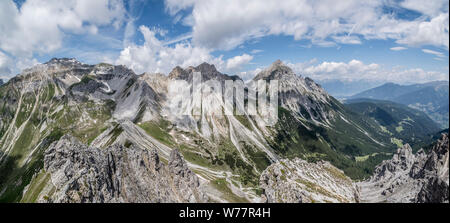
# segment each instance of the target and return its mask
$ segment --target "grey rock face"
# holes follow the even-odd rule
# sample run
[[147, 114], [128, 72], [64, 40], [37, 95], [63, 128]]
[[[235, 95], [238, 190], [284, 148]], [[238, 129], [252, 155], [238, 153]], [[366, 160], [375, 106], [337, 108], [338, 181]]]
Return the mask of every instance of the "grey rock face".
[[433, 147], [430, 153], [426, 155], [423, 150], [420, 150], [414, 155], [410, 146], [407, 144], [400, 148], [391, 160], [384, 161], [375, 169], [374, 174], [369, 180], [359, 183], [361, 190], [361, 198], [363, 202], [403, 202], [436, 203], [449, 202], [449, 149], [448, 134], [443, 134]]
[[419, 192], [415, 200], [415, 202], [422, 203], [448, 203], [449, 201], [449, 184], [440, 178], [433, 176], [428, 179], [423, 186]]
[[334, 109], [330, 109], [335, 105], [331, 98], [320, 85], [317, 84], [309, 78], [304, 78], [294, 73], [292, 69], [284, 64], [279, 60], [277, 60], [268, 68], [257, 74], [253, 80], [254, 84], [260, 80], [270, 81], [271, 80], [277, 80], [279, 84], [279, 100], [281, 106], [295, 112], [295, 114], [304, 119], [328, 125], [332, 119], [336, 116]]
[[359, 201], [359, 192], [357, 188], [350, 178], [346, 176], [343, 172], [324, 160], [316, 163], [309, 163], [301, 159], [297, 158], [292, 160], [282, 160], [269, 166], [262, 174], [260, 178], [260, 186], [264, 191], [264, 195], [269, 203], [311, 203], [316, 202], [325, 203], [350, 203]]
[[277, 60], [266, 70], [263, 71], [259, 73], [255, 76], [254, 80], [269, 80], [280, 79], [284, 76], [294, 76], [296, 75], [290, 67], [286, 66], [279, 60]]
[[156, 150], [149, 151], [141, 149], [133, 145], [128, 148], [116, 145], [103, 149], [88, 147], [84, 145], [72, 136], [65, 135], [58, 141], [53, 143], [45, 153], [44, 164], [45, 171], [50, 174], [51, 182], [55, 188], [53, 193], [40, 201], [55, 202], [158, 202], [206, 202], [207, 198], [199, 188], [200, 184], [198, 178], [189, 168], [177, 150], [172, 151], [168, 166], [161, 162]]
[[168, 76], [170, 79], [177, 80], [184, 80], [190, 83], [192, 81], [194, 72], [199, 72], [201, 75], [203, 81], [212, 80], [217, 80], [221, 82], [228, 80], [240, 79], [239, 77], [235, 76], [229, 76], [225, 74], [223, 74], [218, 71], [217, 70], [214, 65], [206, 63], [203, 63], [195, 67], [191, 66], [190, 66], [184, 69], [178, 66], [173, 69], [169, 74]]

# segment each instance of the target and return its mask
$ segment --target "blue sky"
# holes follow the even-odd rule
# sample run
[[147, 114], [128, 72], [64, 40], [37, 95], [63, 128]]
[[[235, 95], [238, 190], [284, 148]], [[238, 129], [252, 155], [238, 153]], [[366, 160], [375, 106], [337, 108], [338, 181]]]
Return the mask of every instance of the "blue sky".
[[197, 65], [202, 62], [214, 63], [220, 71], [231, 74], [237, 74], [247, 80], [276, 60], [281, 59], [298, 73], [320, 81], [329, 80], [388, 82], [406, 83], [448, 79], [449, 21], [448, 0], [406, 0], [402, 1], [384, 0], [375, 1], [289, 0], [282, 1], [268, 0], [225, 1], [215, 0], [147, 0], [69, 0], [65, 1], [49, 0], [1, 0], [0, 8], [0, 76], [7, 79], [17, 74], [20, 70], [38, 63], [43, 63], [54, 57], [73, 57], [85, 63], [107, 62], [114, 64], [123, 64], [133, 69], [136, 73], [151, 72], [168, 73], [176, 65], [184, 66]]

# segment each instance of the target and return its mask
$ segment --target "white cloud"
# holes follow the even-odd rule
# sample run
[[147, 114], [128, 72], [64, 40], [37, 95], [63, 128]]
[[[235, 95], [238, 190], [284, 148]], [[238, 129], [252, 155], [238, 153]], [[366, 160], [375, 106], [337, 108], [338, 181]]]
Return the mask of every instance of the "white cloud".
[[448, 11], [447, 13], [443, 13], [434, 18], [429, 21], [424, 21], [402, 22], [396, 25], [397, 28], [390, 26], [392, 28], [398, 30], [398, 34], [401, 38], [397, 38], [397, 43], [409, 45], [413, 46], [432, 45], [439, 47], [445, 47], [448, 51], [449, 47], [449, 16]]
[[38, 64], [40, 63], [34, 58], [20, 58], [15, 60], [15, 67], [20, 71]]
[[316, 66], [310, 66], [303, 70], [304, 73], [308, 75], [314, 75], [320, 78], [325, 77], [331, 75], [333, 76], [337, 74], [340, 78], [345, 79], [353, 77], [355, 74], [360, 75], [364, 75], [372, 73], [379, 69], [379, 65], [374, 63], [367, 65], [364, 64], [360, 61], [356, 60], [352, 60], [348, 63], [340, 62], [324, 62]]
[[112, 25], [118, 28], [122, 23], [125, 15], [125, 11], [122, 0], [69, 0], [65, 1], [53, 0], [28, 0], [23, 3], [19, 10], [11, 0], [2, 0], [0, 3], [0, 48], [14, 56], [30, 58], [34, 53], [47, 53], [55, 50], [61, 48], [63, 41], [66, 32], [78, 34], [89, 33], [96, 34], [99, 26]]
[[9, 75], [11, 72], [11, 67], [10, 69], [11, 63], [11, 59], [3, 53], [0, 50], [0, 75]]
[[265, 50], [257, 49], [253, 49], [251, 52], [251, 54], [257, 54], [262, 52]]
[[136, 33], [135, 20], [135, 18], [130, 18], [126, 23], [124, 32], [123, 45], [125, 47], [130, 44], [131, 44]]
[[73, 34], [84, 35], [84, 40], [101, 42], [103, 47], [109, 47], [117, 42], [110, 38], [98, 34], [99, 27], [107, 26], [111, 26], [117, 29], [125, 22], [126, 12], [122, 0], [67, 0], [63, 1], [57, 0], [25, 0], [19, 9], [12, 0], [0, 0], [0, 50], [7, 53], [10, 57], [9, 68], [11, 73], [20, 72], [21, 69], [26, 68], [37, 63], [37, 60], [33, 57], [37, 55], [42, 55], [55, 52], [64, 48], [64, 42], [66, 37]]
[[395, 51], [400, 51], [408, 49], [405, 47], [398, 46], [400, 47], [394, 47], [390, 48], [390, 50]]
[[35, 59], [24, 58], [14, 59], [6, 55], [2, 52], [0, 50], [0, 79], [9, 79], [11, 75], [16, 74], [17, 70], [22, 70], [26, 68], [28, 68], [34, 65], [38, 64], [38, 61]]
[[356, 36], [352, 36], [344, 35], [342, 36], [334, 36], [332, 37], [336, 42], [344, 44], [361, 44], [361, 40]]
[[227, 60], [226, 69], [229, 71], [236, 71], [242, 69], [242, 66], [249, 63], [253, 58], [254, 57], [247, 54], [244, 54], [240, 56], [236, 56]]
[[190, 33], [185, 34], [181, 35], [169, 40], [164, 43], [166, 45], [168, 45], [184, 41], [189, 40], [192, 38], [192, 34]]
[[169, 46], [157, 38], [155, 30], [149, 28], [145, 26], [140, 26], [139, 30], [144, 37], [144, 44], [140, 45], [131, 44], [121, 51], [119, 58], [114, 62], [117, 64], [124, 64], [138, 73], [149, 72], [153, 73], [158, 72], [168, 74], [174, 67], [178, 66], [185, 67], [198, 65], [204, 62], [213, 63], [221, 72], [234, 72], [239, 70], [244, 65], [251, 61], [253, 57], [247, 54], [245, 54], [231, 58], [226, 61], [222, 60], [222, 56], [214, 57], [209, 49], [200, 47], [196, 47], [188, 42], [184, 42], [178, 43], [173, 46]]
[[404, 69], [396, 67], [391, 69], [387, 69], [378, 64], [373, 63], [371, 64], [365, 64], [358, 60], [352, 60], [347, 63], [343, 62], [324, 62], [317, 64], [312, 61], [304, 63], [298, 63], [296, 64], [288, 63], [297, 74], [310, 77], [315, 80], [321, 81], [324, 80], [333, 80], [337, 79], [345, 81], [359, 81], [361, 80], [374, 82], [376, 81], [400, 83], [423, 82], [438, 80], [449, 80], [448, 74], [442, 72], [428, 71], [419, 68], [409, 69]]
[[449, 7], [449, 1], [447, 0], [432, 0], [428, 1], [418, 0], [406, 0], [402, 2], [399, 5], [407, 9], [413, 10], [429, 16], [435, 16], [439, 14], [442, 11]]
[[336, 43], [351, 44], [361, 44], [360, 38], [371, 39], [393, 39], [401, 44], [414, 46], [429, 45], [448, 48], [448, 10], [441, 5], [449, 5], [444, 1], [427, 1], [426, 7], [419, 4], [414, 0], [404, 2], [396, 7], [402, 7], [418, 11], [426, 15], [411, 21], [399, 19], [390, 14], [383, 14], [382, 7], [391, 1], [368, 0], [370, 1], [349, 0], [337, 2], [333, 0], [285, 0], [281, 1], [275, 0], [248, 0], [244, 1], [236, 0], [223, 1], [219, 0], [165, 0], [166, 8], [173, 16], [186, 8], [188, 16], [184, 19], [189, 20], [188, 25], [192, 26], [194, 44], [214, 49], [232, 49], [249, 40], [268, 35], [284, 35], [293, 36], [294, 40], [306, 39], [319, 46], [332, 46]]
[[421, 50], [425, 53], [434, 55], [438, 57], [445, 57], [445, 56], [444, 54], [440, 52], [427, 49], [423, 49]]
[[196, 0], [165, 0], [166, 4], [166, 8], [171, 15], [175, 15], [177, 13], [181, 10], [183, 10], [193, 6]]
[[263, 71], [264, 68], [257, 68], [254, 70], [247, 71], [241, 72], [237, 75], [246, 82], [254, 78], [256, 75], [262, 71]]
[[112, 23], [115, 28], [118, 28], [121, 24], [123, 22], [125, 11], [122, 0], [94, 0], [96, 1], [88, 0], [76, 0], [74, 4], [74, 12], [79, 16], [78, 19], [82, 21], [85, 21], [98, 26], [104, 25], [108, 25]]

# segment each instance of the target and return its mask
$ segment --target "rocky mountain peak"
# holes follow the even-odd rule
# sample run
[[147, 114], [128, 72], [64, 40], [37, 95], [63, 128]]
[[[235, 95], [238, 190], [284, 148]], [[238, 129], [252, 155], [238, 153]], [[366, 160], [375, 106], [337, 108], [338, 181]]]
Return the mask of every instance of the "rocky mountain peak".
[[195, 67], [191, 66], [190, 66], [185, 69], [182, 68], [178, 66], [173, 69], [169, 74], [169, 78], [172, 79], [180, 79], [185, 80], [189, 82], [192, 81], [194, 71], [195, 72], [200, 72], [204, 81], [206, 80], [215, 79], [220, 81], [227, 80], [231, 80], [240, 79], [236, 76], [229, 76], [218, 71], [214, 65], [205, 62]]
[[50, 65], [79, 65], [83, 64], [74, 58], [52, 58], [52, 59], [45, 63], [43, 64]]
[[278, 59], [272, 63], [272, 66], [279, 66], [283, 65], [282, 61]]
[[204, 73], [213, 73], [218, 72], [216, 68], [213, 64], [209, 64], [205, 62], [201, 64], [196, 67], [195, 66], [196, 71], [198, 71]]
[[187, 73], [186, 71], [179, 66], [177, 66], [168, 74], [169, 78], [173, 79], [177, 79], [186, 75]]
[[259, 79], [268, 80], [281, 79], [284, 77], [295, 77], [296, 75], [291, 68], [285, 65], [282, 61], [278, 60], [274, 62], [273, 62], [271, 66], [265, 70], [260, 72], [260, 73], [255, 76], [254, 80], [261, 80]]

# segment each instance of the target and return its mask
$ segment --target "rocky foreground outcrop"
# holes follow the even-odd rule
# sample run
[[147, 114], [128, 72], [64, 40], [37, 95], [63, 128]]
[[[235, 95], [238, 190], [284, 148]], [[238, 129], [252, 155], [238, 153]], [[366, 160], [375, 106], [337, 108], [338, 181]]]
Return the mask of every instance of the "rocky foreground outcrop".
[[407, 144], [400, 148], [391, 160], [384, 161], [375, 169], [374, 174], [369, 180], [359, 183], [358, 185], [361, 191], [361, 202], [384, 202], [395, 203], [399, 202], [406, 203], [412, 202], [417, 203], [436, 203], [449, 202], [449, 143], [448, 134], [443, 134], [439, 140], [433, 146], [431, 151], [428, 155], [421, 149], [415, 154], [412, 153], [411, 147]]
[[423, 149], [414, 154], [411, 147], [407, 144], [397, 150], [392, 159], [384, 161], [377, 166], [372, 177], [364, 182], [355, 183], [340, 170], [325, 161], [320, 161], [316, 163], [310, 163], [298, 158], [291, 160], [281, 160], [268, 167], [262, 174], [260, 178], [260, 184], [267, 202], [299, 203], [322, 202], [336, 202], [341, 203], [345, 202], [396, 203], [449, 203], [449, 141], [447, 132], [433, 145], [431, 150], [427, 155]]
[[260, 186], [264, 191], [264, 195], [269, 203], [313, 203], [317, 202], [324, 203], [350, 203], [359, 201], [359, 192], [357, 188], [350, 178], [346, 176], [343, 172], [332, 165], [328, 162], [324, 161], [320, 161], [316, 163], [310, 163], [298, 158], [291, 160], [285, 159], [271, 165], [263, 172], [260, 178]]
[[127, 148], [123, 146], [114, 145], [104, 149], [93, 148], [86, 146], [70, 135], [65, 135], [58, 141], [52, 144], [45, 153], [44, 164], [45, 173], [50, 175], [51, 183], [53, 187], [47, 195], [42, 197], [39, 201], [54, 202], [181, 202], [206, 202], [207, 198], [200, 189], [199, 179], [189, 168], [177, 150], [172, 151], [167, 165], [162, 162], [155, 150], [148, 151], [132, 145]]

